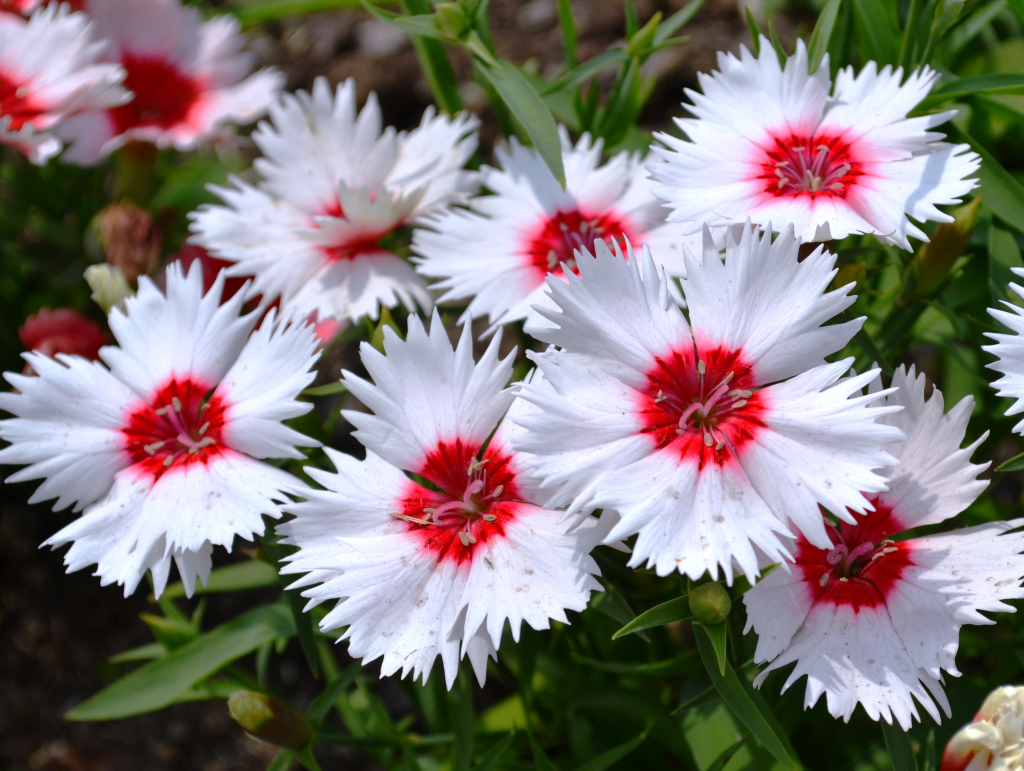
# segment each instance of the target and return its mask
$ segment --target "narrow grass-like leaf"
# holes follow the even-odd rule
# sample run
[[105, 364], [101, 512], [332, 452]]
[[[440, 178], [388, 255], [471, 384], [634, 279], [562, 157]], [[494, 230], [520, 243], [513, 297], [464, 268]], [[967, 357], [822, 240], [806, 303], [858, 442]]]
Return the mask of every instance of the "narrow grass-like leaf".
[[471, 682], [468, 677], [469, 673], [464, 671], [457, 678], [452, 688], [448, 693], [449, 718], [454, 738], [456, 761], [454, 768], [458, 771], [469, 771], [472, 761], [474, 725], [474, 713]]
[[589, 80], [603, 69], [622, 62], [630, 58], [622, 49], [613, 49], [602, 53], [588, 59], [562, 75], [544, 88], [541, 94], [546, 95], [568, 88], [572, 88]]
[[615, 640], [626, 635], [650, 628], [659, 626], [692, 617], [689, 606], [687, 594], [663, 603], [641, 614], [613, 634], [612, 639]]
[[877, 61], [879, 65], [895, 63], [899, 54], [898, 29], [893, 18], [880, 0], [851, 0], [861, 40], [864, 45], [863, 53], [865, 58]]
[[830, 0], [820, 14], [810, 37], [808, 44], [809, 68], [810, 72], [815, 72], [821, 64], [823, 58], [828, 48], [840, 9], [842, 0]]
[[[273, 566], [262, 560], [251, 560], [246, 562], [229, 565], [212, 570], [205, 586], [198, 582], [195, 589], [195, 595], [239, 591], [266, 587], [278, 584], [278, 575]], [[185, 597], [185, 589], [182, 583], [178, 582], [167, 587], [162, 597], [170, 599]]]
[[[289, 590], [285, 589], [284, 594], [293, 615], [294, 626], [302, 649], [314, 678], [319, 678], [319, 662], [315, 643], [312, 616], [304, 611], [307, 600], [301, 596], [301, 589]], [[294, 581], [294, 577], [280, 574], [280, 568], [284, 566], [284, 559], [295, 547], [287, 547], [278, 542], [275, 537], [262, 537], [262, 544], [265, 551], [277, 567], [280, 585], [284, 588]]]
[[721, 753], [705, 771], [722, 771], [729, 762], [742, 747], [751, 733], [748, 731], [744, 731], [736, 742]]
[[559, 771], [556, 765], [549, 759], [544, 751], [537, 742], [532, 732], [528, 731], [528, 740], [534, 760], [537, 771]]
[[347, 392], [346, 386], [339, 380], [339, 381], [320, 386], [306, 389], [300, 395], [312, 397], [319, 397], [337, 394]]
[[495, 67], [480, 62], [479, 70], [489, 82], [525, 130], [543, 159], [564, 189], [565, 183], [565, 174], [562, 160], [561, 147], [556, 124], [550, 110], [527, 79], [513, 63], [504, 59], [499, 59]]
[[573, 661], [601, 670], [617, 674], [638, 674], [658, 676], [686, 671], [692, 664], [691, 656], [685, 655], [661, 661], [645, 663], [628, 663], [600, 660], [584, 656], [572, 650], [569, 655]]
[[1013, 234], [993, 223], [990, 228], [988, 249], [989, 263], [989, 278], [992, 303], [998, 307], [1001, 301], [1020, 302], [1020, 299], [1008, 288], [1011, 282], [1021, 284], [1021, 279], [1011, 269], [1024, 267], [1020, 249]]
[[361, 670], [361, 664], [357, 662], [351, 665], [325, 688], [314, 700], [306, 711], [306, 717], [315, 724], [322, 723], [333, 705], [344, 692], [355, 680]]
[[[239, 19], [244, 27], [250, 27], [288, 17], [336, 11], [358, 6], [362, 0], [256, 0], [239, 5], [229, 5], [213, 10], [228, 11]], [[397, 0], [370, 0], [380, 5], [395, 5]]]
[[780, 67], [784, 67], [788, 57], [784, 47], [778, 37], [770, 18], [768, 21], [768, 26], [769, 38], [774, 48], [779, 59]]
[[1003, 473], [1024, 470], [1024, 453], [1023, 453], [1008, 460], [996, 468], [995, 471]]
[[562, 34], [567, 66], [572, 68], [578, 64], [577, 52], [577, 30], [570, 0], [557, 0], [558, 16]]
[[118, 664], [139, 661], [143, 661], [158, 658], [166, 654], [167, 650], [160, 642], [155, 642], [128, 650], [110, 657], [107, 662], [114, 665]]
[[965, 142], [981, 157], [982, 162], [977, 174], [979, 185], [984, 192], [983, 204], [998, 216], [1007, 224], [1024, 233], [1024, 187], [1000, 165], [987, 150], [952, 123], [948, 123], [944, 128], [952, 141]]
[[296, 758], [303, 767], [309, 771], [321, 771], [312, 750], [312, 745], [307, 745], [296, 752]]
[[[625, 599], [610, 581], [606, 578], [604, 582], [607, 591], [592, 595], [591, 603], [593, 607], [621, 624], [627, 624], [636, 618], [636, 614]], [[650, 643], [650, 638], [643, 630], [636, 632], [640, 638]]]
[[137, 669], [81, 704], [66, 715], [69, 720], [84, 721], [112, 720], [157, 710], [167, 706], [197, 683], [231, 662], [276, 639], [295, 635], [295, 629], [291, 613], [284, 603], [277, 603], [252, 610], [218, 627], [170, 653]]
[[894, 373], [894, 369], [888, 361], [881, 350], [867, 332], [862, 327], [854, 336], [853, 340], [861, 349], [872, 363], [876, 363], [888, 377], [892, 377]]
[[646, 740], [651, 728], [650, 723], [647, 728], [637, 736], [630, 740], [608, 750], [578, 766], [574, 771], [604, 771], [630, 754]]
[[713, 644], [703, 626], [695, 624], [694, 629], [698, 649], [712, 683], [734, 715], [778, 761], [788, 768], [794, 769], [799, 767], [789, 746], [788, 739], [774, 715], [745, 680], [739, 677], [726, 661], [725, 675], [720, 674], [717, 657]]
[[880, 722], [892, 765], [893, 771], [917, 771], [917, 764], [916, 759], [909, 735], [897, 725], [890, 725], [882, 720]]
[[957, 99], [974, 94], [990, 93], [1003, 94], [1019, 94], [1024, 93], [1024, 75], [1015, 73], [994, 73], [977, 76], [957, 79], [934, 90], [917, 106], [916, 110], [926, 110], [941, 104], [946, 101]]
[[507, 736], [488, 751], [481, 760], [479, 764], [475, 767], [474, 771], [490, 771], [501, 758], [508, 749], [515, 737], [515, 730], [508, 732]]
[[760, 38], [762, 34], [757, 21], [748, 4], [745, 8], [745, 16], [752, 38], [752, 46], [755, 57], [760, 57]]
[[295, 761], [295, 753], [289, 750], [280, 750], [267, 768], [267, 771], [289, 771]]
[[384, 23], [410, 34], [440, 40], [445, 40], [446, 36], [440, 29], [433, 14], [413, 15], [398, 14], [378, 8], [368, 0], [360, 0], [360, 4], [373, 16]]
[[661, 22], [654, 36], [653, 47], [657, 47], [663, 44], [695, 16], [702, 6], [705, 0], [691, 0], [688, 4]]
[[695, 626], [700, 626], [707, 635], [711, 642], [716, 656], [720, 676], [725, 675], [728, 666], [727, 655], [727, 625], [724, 621], [720, 623], [707, 625], [703, 624], [695, 624]]

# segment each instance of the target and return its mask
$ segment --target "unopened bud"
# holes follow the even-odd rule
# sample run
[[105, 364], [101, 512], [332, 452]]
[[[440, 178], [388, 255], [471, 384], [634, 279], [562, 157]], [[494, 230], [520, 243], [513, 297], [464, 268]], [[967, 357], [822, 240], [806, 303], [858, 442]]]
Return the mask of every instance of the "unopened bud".
[[107, 206], [97, 217], [99, 237], [109, 264], [121, 270], [127, 280], [133, 284], [142, 275], [151, 274], [156, 268], [160, 257], [161, 237], [160, 232], [154, 225], [152, 216], [145, 210], [126, 202]]
[[718, 582], [709, 582], [696, 587], [689, 593], [689, 604], [694, 620], [702, 624], [711, 625], [720, 623], [726, 619], [731, 609], [732, 601], [727, 591]]
[[89, 266], [86, 270], [84, 276], [92, 292], [91, 297], [107, 314], [114, 306], [124, 311], [124, 302], [126, 298], [135, 294], [123, 274], [117, 267], [105, 264]]
[[626, 52], [631, 55], [637, 55], [646, 52], [651, 46], [662, 18], [662, 11], [657, 11], [648, 22], [631, 37], [628, 42], [626, 48]]
[[260, 740], [289, 749], [297, 750], [309, 743], [313, 735], [309, 724], [303, 716], [272, 697], [261, 693], [245, 690], [238, 690], [230, 696], [227, 703], [230, 715], [247, 733]]
[[436, 5], [436, 16], [441, 30], [451, 38], [461, 39], [464, 34], [470, 27], [464, 10], [458, 2], [443, 2]]
[[963, 254], [977, 225], [977, 213], [982, 199], [980, 195], [968, 203], [951, 211], [954, 221], [950, 223], [940, 223], [935, 229], [928, 242], [920, 244], [897, 301], [901, 305], [915, 299], [927, 297], [934, 293], [945, 280], [956, 259]]
[[387, 307], [381, 305], [381, 310], [379, 322], [371, 337], [371, 345], [380, 352], [384, 353], [384, 331], [386, 327], [390, 327], [395, 333], [401, 336], [398, 326]]

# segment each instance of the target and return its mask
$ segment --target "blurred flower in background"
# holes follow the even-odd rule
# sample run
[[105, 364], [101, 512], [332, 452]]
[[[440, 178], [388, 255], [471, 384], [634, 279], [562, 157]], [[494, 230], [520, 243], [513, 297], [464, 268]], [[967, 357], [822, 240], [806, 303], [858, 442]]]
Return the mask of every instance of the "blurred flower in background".
[[[99, 349], [111, 341], [110, 335], [98, 325], [72, 308], [59, 308], [55, 309], [43, 308], [39, 312], [28, 317], [18, 331], [18, 335], [26, 350], [38, 352], [50, 357], [60, 353], [80, 356], [89, 360], [97, 360]], [[30, 374], [31, 366], [26, 364], [26, 374]]]
[[973, 722], [956, 733], [947, 745], [942, 761], [940, 771], [1018, 771], [1024, 767], [1024, 687], [1004, 686], [992, 692], [986, 699]]

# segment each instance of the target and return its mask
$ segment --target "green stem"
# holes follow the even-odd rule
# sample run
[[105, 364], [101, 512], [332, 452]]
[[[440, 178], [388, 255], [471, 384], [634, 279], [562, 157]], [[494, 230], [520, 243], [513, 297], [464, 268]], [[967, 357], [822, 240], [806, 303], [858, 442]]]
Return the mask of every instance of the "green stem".
[[911, 0], [907, 19], [898, 60], [900, 65], [907, 71], [912, 67], [914, 50], [919, 26], [923, 0]]

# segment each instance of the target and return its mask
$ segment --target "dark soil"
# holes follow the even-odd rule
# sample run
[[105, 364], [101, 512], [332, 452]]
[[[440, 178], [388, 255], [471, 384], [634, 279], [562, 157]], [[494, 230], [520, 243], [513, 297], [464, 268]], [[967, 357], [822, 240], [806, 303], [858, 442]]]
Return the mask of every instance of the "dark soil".
[[[248, 737], [231, 721], [223, 702], [193, 703], [114, 723], [86, 724], [66, 722], [63, 714], [116, 677], [120, 670], [105, 663], [109, 656], [153, 640], [138, 613], [154, 610], [142, 590], [125, 600], [118, 587], [103, 587], [87, 571], [65, 575], [61, 555], [36, 547], [75, 515], [23, 503], [35, 485], [19, 485], [0, 489], [0, 579], [0, 766], [11, 771], [170, 771], [245, 771], [266, 768], [275, 750]], [[358, 10], [276, 22], [253, 32], [253, 46], [263, 62], [286, 70], [290, 89], [310, 87], [315, 76], [323, 74], [333, 83], [354, 76], [362, 100], [371, 89], [379, 95], [386, 122], [404, 128], [414, 125], [431, 98], [407, 39]], [[735, 50], [750, 37], [733, 1], [709, 0], [687, 30], [691, 43], [655, 54], [644, 68], [661, 79], [641, 120], [645, 129], [664, 127], [673, 115], [681, 115], [682, 88], [696, 84], [696, 71], [713, 69], [716, 50]], [[492, 7], [493, 34], [500, 53], [519, 63], [535, 57], [539, 72], [553, 74], [563, 60], [554, 0], [494, 0]], [[623, 18], [620, 0], [576, 0], [580, 59], [591, 57], [623, 38]], [[317, 692], [298, 651], [292, 650], [275, 662], [274, 678], [301, 704]], [[481, 90], [468, 77], [468, 61], [458, 52], [452, 52], [466, 106], [483, 116], [485, 153], [497, 134]], [[252, 606], [259, 599], [250, 594], [212, 597], [205, 626], [219, 623]], [[322, 756], [325, 769], [363, 769], [371, 766], [357, 755], [340, 751]], [[636, 5], [642, 23], [657, 9], [668, 14], [683, 6], [682, 0], [637, 0]], [[787, 40], [792, 29], [782, 23], [781, 36]]]

